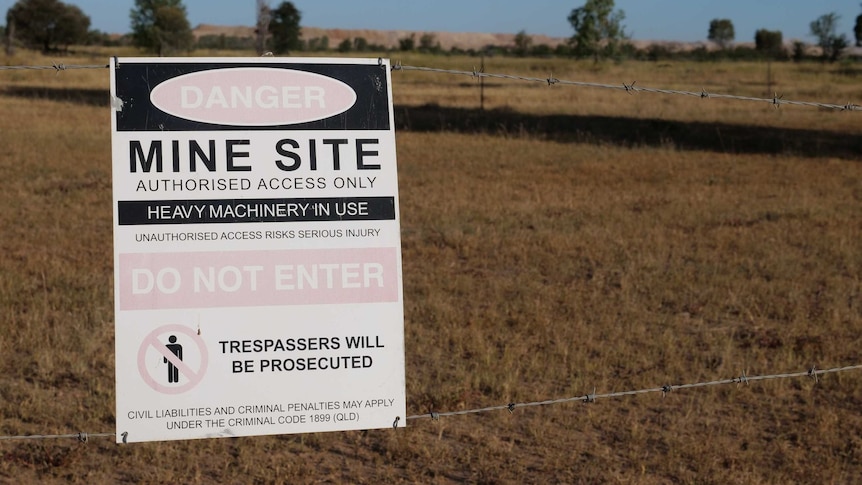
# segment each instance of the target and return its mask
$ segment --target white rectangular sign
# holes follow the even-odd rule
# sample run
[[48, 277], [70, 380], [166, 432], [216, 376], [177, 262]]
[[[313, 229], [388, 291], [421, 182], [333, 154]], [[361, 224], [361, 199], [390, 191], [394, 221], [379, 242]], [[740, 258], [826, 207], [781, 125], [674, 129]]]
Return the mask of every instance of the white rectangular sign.
[[389, 63], [378, 59], [226, 58], [119, 58], [111, 66], [116, 342], [116, 416], [118, 440], [128, 442], [381, 428], [406, 425], [400, 235], [395, 144]]

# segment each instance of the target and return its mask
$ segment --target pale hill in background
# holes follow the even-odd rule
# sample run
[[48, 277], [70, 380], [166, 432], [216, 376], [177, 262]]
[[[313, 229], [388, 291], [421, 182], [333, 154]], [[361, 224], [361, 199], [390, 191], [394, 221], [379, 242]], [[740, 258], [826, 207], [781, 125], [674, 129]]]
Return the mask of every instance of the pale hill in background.
[[214, 36], [225, 35], [226, 37], [249, 38], [253, 38], [255, 35], [255, 27], [239, 26], [227, 26], [204, 24], [200, 24], [193, 29], [193, 34], [196, 39], [206, 36]]
[[[450, 51], [453, 47], [465, 50], [480, 50], [488, 46], [514, 46], [515, 33], [458, 33], [452, 32], [392, 30], [344, 29], [326, 29], [314, 27], [303, 27], [301, 37], [305, 41], [327, 37], [329, 49], [334, 49], [345, 39], [352, 40], [361, 37], [365, 39], [369, 45], [379, 45], [389, 49], [399, 49], [399, 40], [413, 36], [417, 47], [422, 36], [430, 33], [444, 51]], [[660, 46], [671, 52], [686, 52], [701, 48], [711, 51], [720, 49], [715, 43], [707, 41], [687, 42], [660, 40], [630, 40], [631, 44], [637, 49], [645, 50], [653, 46]], [[254, 27], [242, 26], [225, 26], [201, 24], [193, 29], [194, 36], [198, 39], [204, 36], [223, 36], [250, 39], [254, 37]], [[534, 46], [544, 44], [553, 48], [568, 41], [566, 37], [554, 37], [538, 34], [534, 35], [528, 33]], [[862, 56], [862, 48], [850, 47], [844, 52], [848, 55]], [[818, 47], [808, 44], [806, 48], [808, 55], [815, 56], [821, 54]], [[754, 48], [754, 42], [738, 42], [733, 45]], [[785, 40], [785, 49], [791, 50], [795, 39]]]
[[[515, 34], [433, 32], [427, 32], [400, 30], [331, 29], [327, 29], [312, 27], [302, 27], [302, 40], [308, 40], [318, 38], [328, 37], [330, 48], [334, 48], [345, 39], [364, 38], [370, 45], [380, 45], [389, 48], [398, 48], [400, 40], [414, 35], [417, 46], [422, 35], [431, 34], [443, 50], [449, 50], [455, 47], [466, 50], [471, 49], [477, 50], [490, 45], [501, 46], [514, 45]], [[228, 37], [251, 38], [255, 36], [253, 27], [237, 26], [223, 26], [200, 24], [193, 30], [195, 37], [224, 35]], [[554, 47], [567, 40], [564, 38], [556, 38], [543, 35], [534, 35], [528, 34], [532, 39], [534, 45], [544, 44]]]
[[[303, 39], [320, 38], [324, 36], [329, 37], [329, 46], [336, 46], [345, 39], [364, 38], [371, 44], [382, 45], [391, 48], [397, 48], [400, 40], [414, 35], [417, 46], [422, 35], [432, 34], [443, 50], [449, 50], [453, 47], [478, 50], [490, 45], [497, 46], [513, 46], [515, 33], [508, 34], [500, 33], [464, 33], [442, 32], [418, 32], [403, 30], [388, 30], [384, 31], [370, 30], [325, 29], [310, 27], [303, 27], [302, 32]], [[554, 38], [543, 35], [529, 35], [532, 39], [534, 45], [546, 44], [552, 47], [565, 42], [566, 38]]]

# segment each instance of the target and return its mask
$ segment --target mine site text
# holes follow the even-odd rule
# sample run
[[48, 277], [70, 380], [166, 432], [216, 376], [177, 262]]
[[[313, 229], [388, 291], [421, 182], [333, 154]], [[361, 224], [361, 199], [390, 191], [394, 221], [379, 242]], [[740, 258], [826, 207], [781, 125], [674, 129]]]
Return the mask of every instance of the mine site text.
[[[218, 140], [152, 140], [148, 142], [141, 140], [129, 140], [129, 173], [185, 173], [195, 173], [199, 171], [218, 172], [220, 164], [225, 172], [250, 172], [259, 160], [252, 160], [251, 139], [237, 139]], [[281, 171], [293, 172], [305, 167], [308, 171], [329, 170], [337, 171], [350, 168], [357, 170], [380, 170], [381, 166], [376, 160], [379, 156], [379, 138], [329, 138], [302, 140], [286, 138], [276, 141], [270, 163]]]

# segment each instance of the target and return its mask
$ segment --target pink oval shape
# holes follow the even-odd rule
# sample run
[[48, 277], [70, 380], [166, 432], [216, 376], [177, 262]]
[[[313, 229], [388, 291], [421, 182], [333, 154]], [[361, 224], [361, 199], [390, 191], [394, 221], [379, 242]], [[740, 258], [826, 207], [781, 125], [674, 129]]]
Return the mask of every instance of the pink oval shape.
[[347, 111], [356, 102], [356, 94], [351, 87], [341, 81], [320, 74], [286, 69], [258, 67], [216, 69], [185, 74], [162, 82], [151, 91], [150, 100], [155, 107], [169, 114], [188, 120], [222, 125], [261, 126], [296, 124], [324, 119]]

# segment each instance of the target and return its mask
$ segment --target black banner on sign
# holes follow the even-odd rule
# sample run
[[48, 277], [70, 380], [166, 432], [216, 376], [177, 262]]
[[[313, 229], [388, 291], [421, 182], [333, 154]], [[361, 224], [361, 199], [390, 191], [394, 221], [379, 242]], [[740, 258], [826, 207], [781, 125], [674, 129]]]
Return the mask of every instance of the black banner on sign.
[[[216, 63], [126, 62], [116, 68], [116, 95], [123, 108], [115, 112], [117, 131], [202, 131], [273, 130], [283, 129], [298, 130], [389, 130], [389, 98], [386, 67], [375, 65], [315, 64], [293, 63]], [[351, 88], [356, 95], [356, 101], [350, 109], [325, 119], [290, 124], [260, 125], [217, 124], [191, 120], [172, 115], [154, 106], [149, 95], [161, 83], [186, 74], [248, 67], [298, 71], [325, 76], [342, 82]]]
[[344, 197], [338, 198], [247, 199], [211, 200], [186, 200], [118, 201], [118, 225], [189, 224], [236, 223], [286, 222], [345, 221], [395, 220], [395, 204], [394, 197]]

